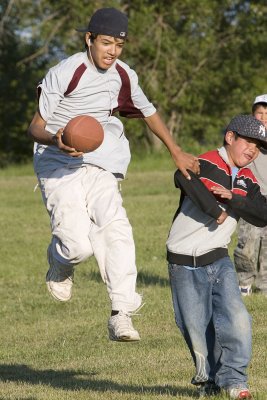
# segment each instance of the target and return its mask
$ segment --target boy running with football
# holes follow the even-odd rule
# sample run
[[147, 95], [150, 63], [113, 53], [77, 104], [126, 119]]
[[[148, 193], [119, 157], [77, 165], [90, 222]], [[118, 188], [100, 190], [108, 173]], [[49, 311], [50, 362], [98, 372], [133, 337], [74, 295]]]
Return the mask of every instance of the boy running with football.
[[[85, 33], [86, 51], [77, 53], [50, 69], [38, 87], [38, 108], [29, 127], [29, 135], [34, 141], [34, 168], [38, 178], [44, 202], [51, 219], [52, 239], [47, 252], [49, 267], [46, 278], [47, 287], [52, 296], [59, 301], [68, 301], [72, 294], [74, 267], [92, 255], [96, 258], [102, 278], [106, 284], [111, 303], [111, 315], [108, 322], [109, 339], [121, 341], [140, 341], [139, 333], [132, 325], [131, 314], [139, 308], [142, 302], [141, 296], [136, 292], [136, 281], [135, 248], [131, 226], [127, 217], [118, 188], [118, 180], [125, 177], [130, 158], [129, 144], [125, 136], [122, 122], [113, 115], [117, 110], [121, 116], [142, 118], [155, 135], [159, 137], [168, 149], [177, 167], [188, 177], [188, 170], [198, 171], [198, 161], [196, 157], [183, 152], [179, 146], [175, 143], [152, 103], [150, 103], [140, 88], [137, 75], [130, 67], [119, 59], [125, 43], [128, 32], [128, 20], [125, 14], [114, 8], [103, 8], [96, 11], [92, 16], [87, 27], [79, 30]], [[68, 121], [78, 115], [90, 115], [100, 122], [104, 130], [104, 142], [94, 151], [85, 154], [65, 145], [62, 140], [62, 133]]]

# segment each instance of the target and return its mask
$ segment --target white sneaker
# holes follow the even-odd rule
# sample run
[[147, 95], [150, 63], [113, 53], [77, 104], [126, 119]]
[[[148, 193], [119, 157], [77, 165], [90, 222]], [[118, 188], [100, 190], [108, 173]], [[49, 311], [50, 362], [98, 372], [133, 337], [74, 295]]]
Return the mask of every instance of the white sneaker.
[[252, 285], [239, 285], [239, 288], [242, 296], [250, 296], [252, 293]]
[[70, 300], [72, 293], [72, 289], [74, 272], [74, 268], [70, 266], [64, 265], [53, 259], [53, 261], [50, 252], [50, 245], [47, 254], [48, 260], [50, 267], [46, 275], [46, 282], [48, 290], [51, 294], [56, 300], [64, 302]]
[[108, 323], [109, 338], [110, 340], [119, 341], [126, 341], [124, 342], [133, 341], [139, 341], [140, 337], [138, 331], [134, 329], [131, 319], [130, 315], [121, 311], [119, 313], [115, 315], [110, 317]]

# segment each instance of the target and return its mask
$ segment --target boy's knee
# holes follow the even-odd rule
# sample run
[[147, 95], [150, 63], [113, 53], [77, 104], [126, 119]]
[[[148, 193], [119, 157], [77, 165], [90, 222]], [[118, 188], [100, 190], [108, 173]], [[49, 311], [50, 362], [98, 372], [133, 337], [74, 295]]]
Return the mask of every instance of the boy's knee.
[[76, 264], [80, 263], [84, 261], [93, 255], [93, 250], [91, 244], [89, 240], [85, 240], [87, 241], [81, 241], [77, 242], [73, 241], [66, 244], [62, 243], [61, 244], [56, 246], [58, 255], [60, 259], [64, 259], [65, 263]]
[[83, 243], [81, 242], [77, 243], [73, 243], [73, 244], [69, 249], [69, 259], [74, 263], [79, 263], [84, 261], [88, 258], [93, 255], [93, 252], [92, 247], [89, 241], [87, 243]]

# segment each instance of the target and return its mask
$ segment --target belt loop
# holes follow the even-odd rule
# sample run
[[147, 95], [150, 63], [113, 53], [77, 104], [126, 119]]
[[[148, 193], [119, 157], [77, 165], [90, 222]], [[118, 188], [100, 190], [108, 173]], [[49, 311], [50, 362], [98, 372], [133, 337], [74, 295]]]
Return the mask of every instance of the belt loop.
[[197, 256], [193, 255], [193, 265], [195, 269], [196, 267], [196, 257]]

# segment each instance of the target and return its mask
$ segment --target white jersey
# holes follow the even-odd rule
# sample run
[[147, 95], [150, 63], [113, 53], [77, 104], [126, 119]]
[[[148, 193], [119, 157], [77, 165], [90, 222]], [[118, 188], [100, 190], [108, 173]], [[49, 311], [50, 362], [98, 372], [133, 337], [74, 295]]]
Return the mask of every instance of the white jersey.
[[34, 147], [34, 167], [36, 173], [54, 170], [63, 166], [74, 167], [84, 164], [92, 164], [114, 173], [125, 176], [130, 159], [129, 143], [125, 136], [122, 122], [112, 114], [117, 111], [123, 116], [131, 118], [142, 118], [152, 116], [156, 111], [155, 107], [148, 100], [139, 86], [137, 74], [126, 64], [119, 60], [106, 71], [99, 71], [89, 62], [86, 51], [74, 55], [62, 61], [57, 65], [50, 69], [45, 77], [38, 87], [39, 103], [39, 110], [42, 117], [46, 122], [46, 130], [55, 135], [59, 128], [65, 127], [69, 120], [78, 115], [89, 115], [97, 119], [101, 124], [104, 130], [104, 140], [100, 147], [93, 152], [85, 153], [83, 157], [72, 157], [61, 151], [55, 146], [48, 146], [36, 143]]

